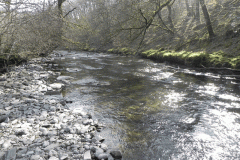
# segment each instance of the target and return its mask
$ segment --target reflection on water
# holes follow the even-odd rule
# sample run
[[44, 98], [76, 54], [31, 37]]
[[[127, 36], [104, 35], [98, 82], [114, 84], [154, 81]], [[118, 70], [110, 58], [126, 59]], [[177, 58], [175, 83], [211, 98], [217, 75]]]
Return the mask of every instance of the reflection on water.
[[133, 57], [122, 57], [113, 55], [77, 52], [67, 52], [61, 51], [65, 58], [59, 57], [55, 57], [55, 62], [59, 65], [52, 65], [54, 70], [62, 73], [62, 75], [74, 77], [71, 82], [63, 91], [63, 96], [74, 101], [68, 106], [74, 108], [85, 108], [108, 127], [100, 133], [106, 138], [106, 142], [110, 149], [115, 148], [121, 149], [123, 154], [123, 159], [131, 160], [148, 159], [154, 160], [167, 159], [240, 159], [240, 146], [240, 113], [239, 80], [230, 75], [226, 76], [217, 74], [198, 72], [193, 70], [183, 69]]

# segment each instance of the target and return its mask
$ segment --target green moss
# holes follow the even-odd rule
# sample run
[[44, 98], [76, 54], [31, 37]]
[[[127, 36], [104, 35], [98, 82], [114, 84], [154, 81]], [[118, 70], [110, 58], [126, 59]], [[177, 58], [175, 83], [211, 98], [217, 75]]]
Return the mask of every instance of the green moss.
[[122, 48], [118, 50], [123, 53], [128, 53], [129, 51], [129, 49], [127, 48]]
[[207, 66], [208, 64], [209, 56], [210, 55], [204, 52], [193, 52], [191, 53], [187, 54], [185, 58], [185, 62], [192, 66], [199, 67], [201, 67], [203, 64], [203, 66]]
[[209, 60], [212, 65], [216, 67], [224, 67], [222, 66], [226, 67], [230, 67], [232, 66], [230, 62], [231, 61], [225, 53], [221, 51], [217, 51], [219, 52], [215, 52], [209, 55], [210, 60], [209, 58]]
[[126, 48], [113, 48], [111, 49], [110, 49], [106, 52], [111, 53], [117, 54], [128, 55], [135, 55], [136, 51], [135, 53], [132, 49]]
[[115, 51], [115, 49], [113, 48], [111, 49], [110, 49], [106, 52], [110, 53], [114, 53]]
[[239, 56], [235, 58], [231, 58], [230, 61], [231, 59], [230, 63], [232, 67], [232, 68], [236, 69], [240, 69], [240, 56]]
[[154, 57], [160, 53], [158, 50], [151, 49], [146, 51], [141, 53], [142, 56], [148, 58], [152, 59]]
[[156, 60], [162, 61], [167, 61], [172, 63], [181, 64], [189, 66], [199, 67], [206, 66], [204, 67], [213, 66], [220, 67], [224, 66], [227, 67], [231, 67], [236, 68], [238, 60], [234, 59], [235, 60], [231, 60], [225, 53], [221, 51], [212, 53], [213, 54], [209, 54], [205, 52], [191, 52], [183, 51], [179, 52], [171, 51], [165, 51], [155, 50], [151, 49], [141, 53], [141, 55], [144, 57]]
[[89, 51], [92, 52], [96, 52], [98, 50], [95, 48], [90, 48]]
[[203, 52], [191, 52], [183, 51], [179, 52], [171, 51], [165, 51], [153, 50], [149, 50], [144, 52], [141, 54], [145, 57], [162, 61], [169, 61], [169, 62], [181, 64], [188, 65], [200, 66], [207, 63], [208, 56], [209, 55]]

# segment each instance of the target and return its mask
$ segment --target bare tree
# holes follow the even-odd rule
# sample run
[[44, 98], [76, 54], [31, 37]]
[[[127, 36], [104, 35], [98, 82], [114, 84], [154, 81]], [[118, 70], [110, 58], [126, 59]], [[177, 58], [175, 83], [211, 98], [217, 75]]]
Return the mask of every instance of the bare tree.
[[198, 23], [200, 22], [200, 14], [199, 9], [200, 5], [199, 4], [199, 0], [195, 0], [195, 8], [196, 6], [195, 11], [195, 18]]
[[206, 6], [204, 0], [199, 0], [201, 5], [204, 16], [206, 23], [207, 28], [210, 40], [211, 38], [212, 40], [215, 36], [212, 26], [209, 14]]

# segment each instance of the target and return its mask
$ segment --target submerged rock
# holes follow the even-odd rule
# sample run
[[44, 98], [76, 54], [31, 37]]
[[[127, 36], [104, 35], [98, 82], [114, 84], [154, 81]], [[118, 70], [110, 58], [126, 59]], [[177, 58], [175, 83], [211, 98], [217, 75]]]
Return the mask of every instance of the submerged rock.
[[117, 159], [121, 159], [122, 157], [122, 155], [120, 151], [111, 151], [110, 153], [113, 158]]

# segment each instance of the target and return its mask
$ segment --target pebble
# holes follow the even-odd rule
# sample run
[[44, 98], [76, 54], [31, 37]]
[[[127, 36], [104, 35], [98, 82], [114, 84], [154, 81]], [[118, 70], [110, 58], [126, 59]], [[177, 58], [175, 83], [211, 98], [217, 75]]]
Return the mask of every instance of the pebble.
[[106, 144], [101, 144], [100, 146], [104, 151], [105, 153], [108, 149], [108, 148]]
[[58, 155], [58, 153], [54, 150], [50, 150], [48, 154], [49, 154], [50, 157], [54, 156], [57, 157]]
[[68, 158], [68, 154], [65, 154], [60, 156], [60, 160], [67, 160]]
[[11, 145], [11, 141], [10, 140], [6, 140], [2, 145], [2, 148], [5, 149], [9, 148]]
[[8, 151], [5, 159], [8, 160], [15, 160], [16, 158], [16, 153], [17, 149], [15, 148], [13, 148]]
[[41, 156], [39, 155], [32, 155], [30, 159], [31, 160], [40, 160], [41, 158]]
[[48, 159], [50, 160], [58, 160], [60, 159], [54, 156], [53, 156]]
[[91, 156], [90, 151], [91, 150], [87, 151], [84, 153], [84, 160], [91, 160]]
[[101, 160], [103, 159], [105, 159], [103, 160], [108, 159], [108, 154], [104, 153], [100, 154], [96, 157]]
[[[0, 81], [1, 92], [0, 93], [0, 132], [5, 136], [0, 136], [0, 142], [1, 148], [0, 155], [0, 159], [4, 159], [23, 160], [27, 159], [34, 160], [43, 160], [47, 159], [52, 160], [60, 160], [77, 159], [92, 160], [91, 151], [99, 159], [106, 159], [110, 156], [107, 145], [103, 144], [104, 138], [95, 135], [95, 131], [102, 129], [102, 126], [97, 120], [93, 121], [92, 116], [88, 114], [81, 108], [69, 109], [67, 104], [73, 103], [73, 100], [69, 99], [65, 99], [60, 96], [62, 87], [64, 87], [64, 84], [69, 84], [73, 77], [66, 76], [62, 76], [58, 73], [44, 70], [42, 62], [41, 63], [42, 58], [31, 59], [28, 65], [22, 66], [18, 66], [12, 67], [10, 72], [1, 76]], [[47, 80], [53, 77], [59, 76], [55, 79], [57, 83], [48, 83]], [[116, 158], [121, 156], [113, 154]], [[45, 57], [46, 62], [50, 60]]]
[[58, 143], [55, 143], [51, 144], [44, 149], [45, 151], [49, 151], [59, 146], [59, 144]]
[[44, 141], [42, 146], [45, 147], [49, 146], [49, 142], [48, 141]]

